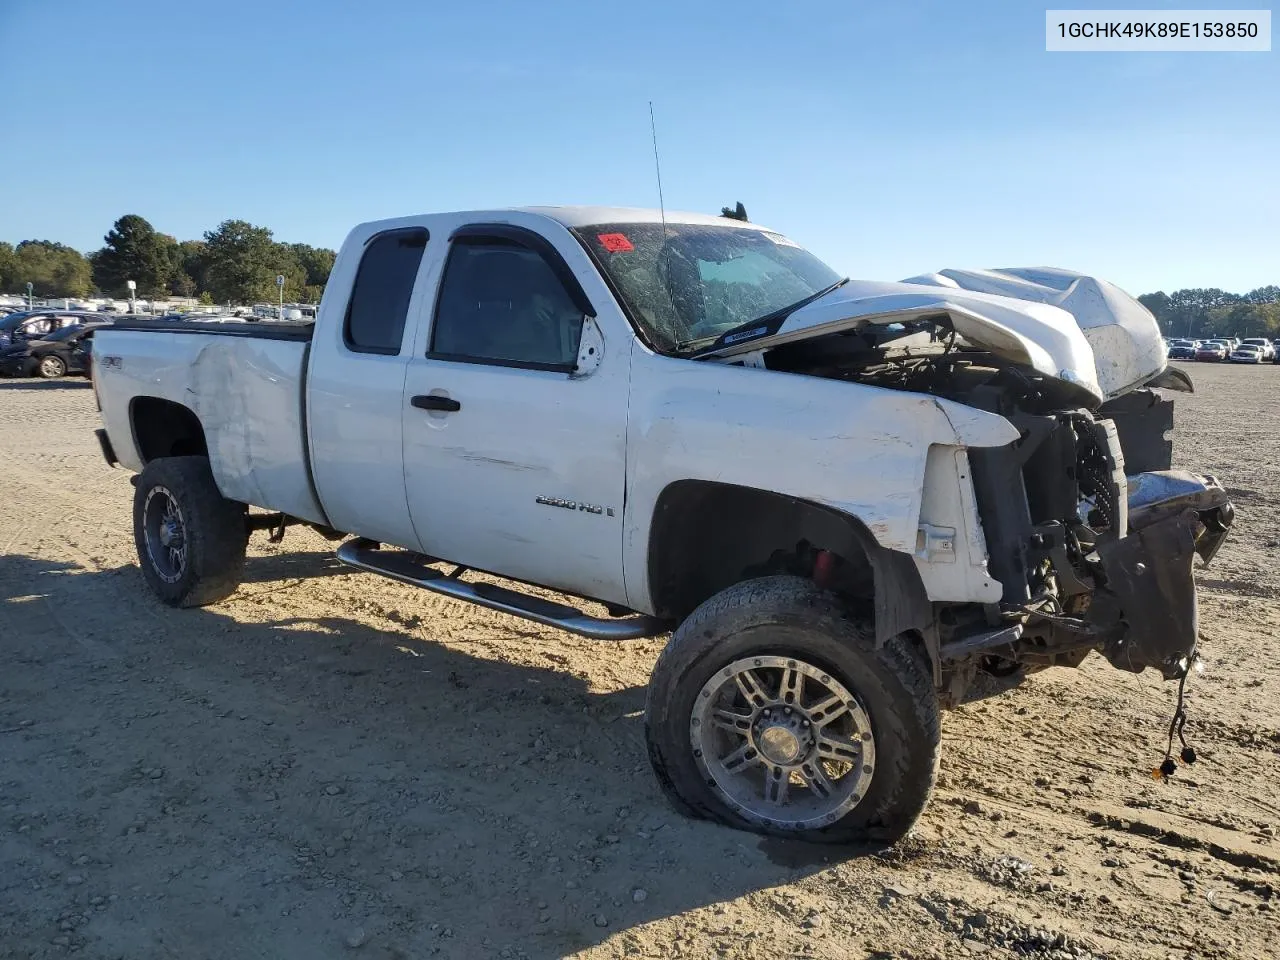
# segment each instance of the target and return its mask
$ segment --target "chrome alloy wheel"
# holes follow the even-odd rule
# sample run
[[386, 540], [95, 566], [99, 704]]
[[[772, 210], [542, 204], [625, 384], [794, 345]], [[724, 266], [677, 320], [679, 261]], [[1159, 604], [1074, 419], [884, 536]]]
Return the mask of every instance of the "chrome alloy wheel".
[[186, 570], [187, 554], [186, 532], [182, 512], [176, 500], [167, 488], [157, 486], [148, 491], [143, 510], [143, 525], [148, 556], [156, 572], [165, 582], [172, 583], [178, 581]]
[[774, 829], [807, 830], [831, 825], [851, 811], [866, 796], [875, 768], [875, 746], [869, 717], [860, 700], [826, 671], [794, 657], [761, 656], [739, 659], [716, 672], [699, 691], [690, 718], [690, 742], [701, 774], [737, 813], [751, 821]]

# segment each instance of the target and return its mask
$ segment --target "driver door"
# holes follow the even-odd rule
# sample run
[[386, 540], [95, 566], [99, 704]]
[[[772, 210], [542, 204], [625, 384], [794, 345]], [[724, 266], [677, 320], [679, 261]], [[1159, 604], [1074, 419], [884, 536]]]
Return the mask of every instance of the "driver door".
[[423, 553], [470, 567], [596, 599], [626, 603], [621, 566], [629, 349], [607, 350], [594, 319], [594, 310], [553, 242], [534, 231], [503, 224], [469, 226], [454, 233], [443, 265], [428, 342], [408, 364], [403, 415], [405, 478], [411, 516]]

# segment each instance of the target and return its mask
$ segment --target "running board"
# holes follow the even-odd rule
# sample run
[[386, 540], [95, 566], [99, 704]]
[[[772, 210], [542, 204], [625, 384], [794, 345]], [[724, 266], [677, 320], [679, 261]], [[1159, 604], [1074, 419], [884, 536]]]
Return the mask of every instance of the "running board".
[[381, 550], [374, 541], [358, 538], [342, 544], [336, 551], [337, 558], [344, 564], [460, 600], [561, 629], [578, 635], [601, 640], [626, 640], [653, 636], [665, 632], [669, 627], [657, 618], [641, 615], [617, 619], [592, 617], [579, 609], [491, 584], [467, 582], [426, 565], [417, 554], [392, 550]]

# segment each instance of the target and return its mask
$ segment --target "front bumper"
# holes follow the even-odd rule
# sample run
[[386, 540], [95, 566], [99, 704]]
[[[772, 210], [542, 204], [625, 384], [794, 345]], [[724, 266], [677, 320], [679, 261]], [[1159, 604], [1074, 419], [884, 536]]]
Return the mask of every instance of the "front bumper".
[[1089, 609], [1089, 619], [1108, 639], [1102, 651], [1114, 666], [1138, 672], [1149, 666], [1159, 669], [1166, 678], [1182, 676], [1194, 654], [1198, 638], [1198, 607], [1192, 568], [1197, 553], [1207, 565], [1216, 554], [1234, 520], [1234, 509], [1225, 491], [1213, 477], [1202, 477], [1183, 471], [1158, 471], [1129, 478], [1129, 535], [1097, 545], [1102, 577]]
[[30, 376], [35, 369], [35, 360], [28, 355], [22, 355], [15, 357], [0, 357], [0, 375], [9, 376]]

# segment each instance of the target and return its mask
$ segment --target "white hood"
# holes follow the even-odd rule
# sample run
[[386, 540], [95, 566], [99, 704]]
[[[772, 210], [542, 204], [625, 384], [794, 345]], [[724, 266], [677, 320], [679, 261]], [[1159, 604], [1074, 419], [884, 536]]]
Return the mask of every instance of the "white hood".
[[790, 314], [770, 336], [758, 336], [754, 330], [736, 333], [732, 341], [707, 351], [710, 356], [727, 357], [869, 324], [888, 324], [947, 314], [959, 335], [1003, 358], [1080, 387], [1100, 401], [1137, 386], [1165, 368], [1164, 354], [1157, 324], [1148, 310], [1114, 286], [1098, 279], [1049, 268], [990, 271], [948, 271], [912, 278], [900, 283], [852, 281]]
[[1057, 268], [1038, 267], [991, 270], [947, 270], [905, 281], [987, 293], [1058, 306], [1068, 311], [1081, 329], [1093, 350], [1097, 381], [1106, 397], [1116, 396], [1143, 384], [1166, 367], [1165, 351], [1158, 324], [1152, 314], [1137, 300], [1107, 281]]

